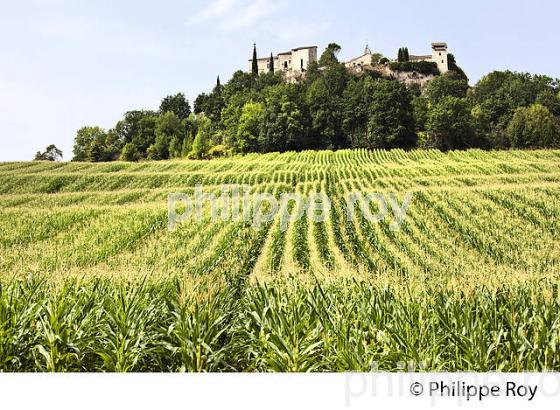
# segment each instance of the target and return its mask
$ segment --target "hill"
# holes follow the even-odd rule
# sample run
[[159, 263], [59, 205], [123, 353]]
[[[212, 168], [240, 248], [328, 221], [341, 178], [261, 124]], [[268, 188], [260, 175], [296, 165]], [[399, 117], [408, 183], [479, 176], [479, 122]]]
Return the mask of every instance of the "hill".
[[[560, 258], [560, 150], [489, 152], [474, 150], [457, 152], [345, 150], [274, 153], [208, 161], [170, 161], [127, 163], [65, 163], [33, 162], [0, 164], [0, 334], [12, 336], [0, 340], [0, 370], [284, 370], [368, 370], [375, 362], [381, 369], [397, 370], [399, 362], [412, 360], [431, 369], [464, 370], [525, 370], [560, 369], [556, 341], [560, 333], [558, 285], [558, 265]], [[211, 218], [208, 203], [199, 222], [191, 218], [168, 231], [168, 195], [175, 192], [192, 195], [196, 183], [219, 196], [222, 184], [250, 185], [252, 198], [259, 193], [326, 194], [333, 206], [324, 224], [303, 217], [281, 229], [280, 216], [256, 229], [252, 223]], [[400, 203], [408, 192], [412, 196], [399, 230], [391, 230], [391, 214], [378, 224], [367, 220], [367, 210], [357, 207], [354, 219], [345, 218], [345, 201], [349, 192], [395, 194]]]

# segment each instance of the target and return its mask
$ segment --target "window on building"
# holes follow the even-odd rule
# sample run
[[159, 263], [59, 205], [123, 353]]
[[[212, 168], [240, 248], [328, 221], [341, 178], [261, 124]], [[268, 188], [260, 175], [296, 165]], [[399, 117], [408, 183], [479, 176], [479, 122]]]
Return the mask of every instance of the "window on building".
[[287, 70], [288, 66], [288, 62], [284, 62], [284, 68], [286, 68]]
[[304, 67], [304, 60], [302, 59], [300, 60], [301, 64], [301, 68], [303, 71]]

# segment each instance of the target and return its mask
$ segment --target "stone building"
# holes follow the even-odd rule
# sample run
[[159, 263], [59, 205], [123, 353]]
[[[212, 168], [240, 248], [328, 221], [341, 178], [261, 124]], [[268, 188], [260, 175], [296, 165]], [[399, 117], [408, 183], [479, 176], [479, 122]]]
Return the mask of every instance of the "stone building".
[[[304, 73], [311, 62], [318, 62], [317, 52], [318, 46], [310, 46], [308, 47], [299, 47], [287, 52], [280, 53], [273, 57], [274, 71], [281, 71], [294, 74], [295, 75]], [[270, 72], [270, 56], [268, 57], [258, 58], [257, 61], [259, 74]], [[249, 72], [252, 72], [252, 58], [248, 60], [249, 62]]]
[[417, 61], [422, 61], [435, 62], [437, 65], [439, 70], [442, 74], [448, 72], [448, 48], [447, 43], [442, 42], [440, 43], [432, 43], [432, 54], [420, 56], [412, 55], [409, 56], [409, 60], [412, 62]]
[[[413, 62], [422, 61], [435, 62], [437, 65], [440, 72], [445, 74], [448, 70], [448, 52], [446, 43], [432, 43], [432, 55], [409, 55], [409, 61]], [[345, 63], [346, 67], [357, 72], [363, 71], [364, 67], [371, 66], [372, 64], [372, 53], [367, 45], [363, 55], [352, 59]]]
[[364, 67], [372, 65], [372, 52], [367, 44], [364, 53], [360, 56], [352, 59], [345, 63], [345, 66], [349, 69], [359, 72], [363, 71]]

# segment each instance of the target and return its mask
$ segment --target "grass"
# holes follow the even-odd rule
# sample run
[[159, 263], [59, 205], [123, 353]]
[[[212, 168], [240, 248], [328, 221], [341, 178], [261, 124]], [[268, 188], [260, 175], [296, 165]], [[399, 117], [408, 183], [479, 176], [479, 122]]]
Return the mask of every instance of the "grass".
[[[423, 370], [474, 371], [525, 371], [560, 370], [560, 313], [559, 305], [560, 151], [463, 152], [355, 150], [256, 155], [224, 160], [97, 164], [33, 162], [0, 164], [0, 371], [339, 371], [398, 370], [411, 361]], [[182, 223], [175, 232], [167, 231], [167, 194], [174, 192], [191, 193], [195, 183], [203, 183], [205, 192], [219, 193], [220, 184], [251, 184], [252, 193], [324, 192], [334, 203], [326, 224], [300, 219], [281, 232], [278, 218], [255, 231], [248, 222], [210, 221], [208, 208], [203, 221]], [[367, 193], [414, 193], [407, 218], [398, 233], [389, 229], [390, 220], [371, 225], [359, 210], [353, 222], [345, 220], [344, 195], [354, 189]]]

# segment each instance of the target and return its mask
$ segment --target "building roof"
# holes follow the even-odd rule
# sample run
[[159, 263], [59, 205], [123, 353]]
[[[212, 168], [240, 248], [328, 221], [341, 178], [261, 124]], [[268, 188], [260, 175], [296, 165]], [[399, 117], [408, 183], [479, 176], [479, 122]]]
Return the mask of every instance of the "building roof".
[[302, 46], [304, 47], [300, 47], [292, 49], [292, 51], [297, 51], [305, 49], [315, 49], [319, 48], [316, 46]]
[[344, 63], [347, 64], [348, 64], [353, 62], [357, 60], [359, 60], [367, 56], [371, 56], [371, 53], [368, 53], [364, 54], [360, 56], [353, 58], [352, 59], [347, 61], [347, 62]]
[[432, 48], [436, 48], [443, 47], [447, 48], [447, 43], [445, 42], [436, 42], [431, 44], [432, 46]]
[[432, 57], [432, 55], [409, 55], [409, 59], [412, 61], [420, 60], [431, 59]]
[[[262, 58], [257, 58], [257, 61], [269, 61], [270, 59], [270, 57], [260, 57]], [[277, 60], [277, 57], [275, 56], [272, 58], [275, 60]], [[251, 58], [249, 59], [248, 60], [248, 61], [252, 61], [253, 59]]]

